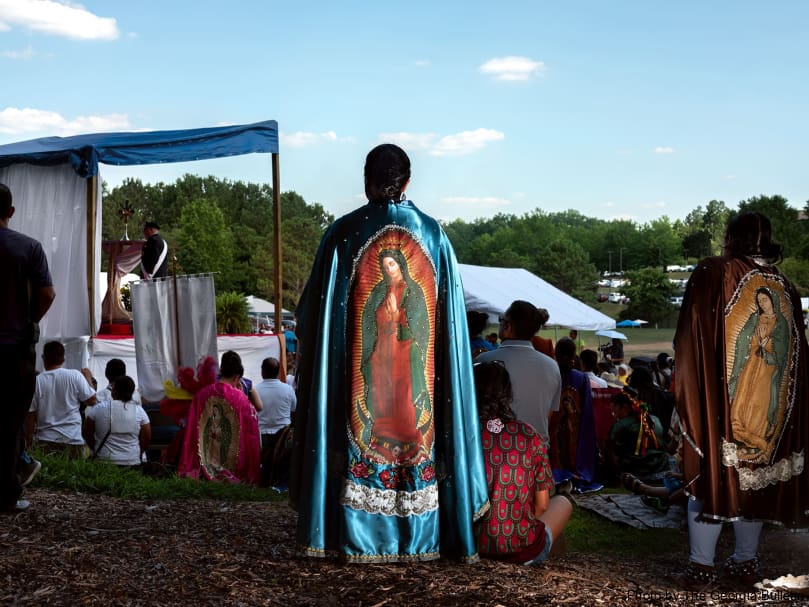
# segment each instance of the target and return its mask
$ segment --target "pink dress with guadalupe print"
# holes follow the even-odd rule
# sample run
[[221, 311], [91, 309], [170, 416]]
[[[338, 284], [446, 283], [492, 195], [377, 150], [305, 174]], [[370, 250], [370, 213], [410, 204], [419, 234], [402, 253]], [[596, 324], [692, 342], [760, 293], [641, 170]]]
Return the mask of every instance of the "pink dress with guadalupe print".
[[476, 525], [479, 552], [482, 556], [517, 563], [525, 563], [539, 556], [545, 548], [546, 541], [545, 524], [535, 516], [535, 492], [542, 490], [550, 490], [554, 485], [552, 472], [547, 455], [547, 446], [530, 425], [520, 421], [506, 422], [498, 434], [485, 426], [481, 429], [485, 464], [491, 509]]

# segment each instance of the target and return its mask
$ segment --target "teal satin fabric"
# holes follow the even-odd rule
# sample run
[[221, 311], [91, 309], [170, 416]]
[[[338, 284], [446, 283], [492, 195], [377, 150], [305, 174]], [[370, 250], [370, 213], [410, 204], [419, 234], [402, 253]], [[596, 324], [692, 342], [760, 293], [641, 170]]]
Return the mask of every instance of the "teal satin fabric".
[[[470, 561], [478, 559], [472, 523], [488, 509], [487, 489], [480, 437], [462, 285], [455, 257], [447, 238], [436, 221], [420, 212], [410, 201], [366, 205], [334, 222], [321, 242], [313, 268], [297, 310], [300, 362], [290, 494], [291, 503], [298, 511], [297, 539], [301, 552], [319, 557], [334, 551], [349, 560], [362, 562], [424, 560], [445, 556]], [[363, 455], [349, 432], [347, 414], [350, 395], [347, 342], [350, 323], [348, 307], [352, 273], [363, 248], [388, 226], [400, 226], [416, 240], [434, 265], [437, 290], [436, 311], [434, 407], [435, 438], [429, 458], [409, 470], [408, 491], [397, 493], [394, 511], [373, 501], [381, 496], [392, 497], [357, 472]], [[372, 479], [387, 478], [385, 464], [375, 470]], [[362, 507], [353, 507], [352, 496]]]

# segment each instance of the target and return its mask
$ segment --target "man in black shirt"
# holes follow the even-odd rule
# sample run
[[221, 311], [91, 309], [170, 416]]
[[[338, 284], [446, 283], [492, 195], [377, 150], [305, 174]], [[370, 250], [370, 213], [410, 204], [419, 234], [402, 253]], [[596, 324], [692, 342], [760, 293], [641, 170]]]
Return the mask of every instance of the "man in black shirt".
[[22, 488], [17, 468], [23, 448], [23, 430], [25, 418], [35, 390], [35, 346], [39, 336], [38, 322], [52, 305], [55, 293], [46, 258], [40, 243], [30, 237], [9, 229], [9, 222], [15, 210], [9, 188], [0, 182], [0, 287], [4, 293], [0, 300], [0, 386], [4, 386], [0, 394], [0, 512], [16, 512], [27, 509], [30, 504], [20, 498]]
[[165, 277], [168, 272], [168, 245], [164, 239], [159, 235], [160, 228], [158, 224], [150, 221], [145, 223], [143, 233], [147, 240], [142, 249], [141, 264], [142, 273], [144, 279], [152, 279]]

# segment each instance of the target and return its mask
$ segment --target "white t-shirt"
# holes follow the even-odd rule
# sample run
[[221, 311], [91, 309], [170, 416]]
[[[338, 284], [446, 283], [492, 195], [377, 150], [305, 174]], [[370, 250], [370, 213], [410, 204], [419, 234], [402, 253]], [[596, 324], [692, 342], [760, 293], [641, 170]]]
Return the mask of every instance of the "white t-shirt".
[[295, 392], [291, 386], [276, 379], [264, 379], [255, 386], [263, 404], [263, 409], [258, 414], [259, 430], [261, 434], [273, 434], [281, 430], [291, 422], [291, 413], [295, 411], [297, 401]]
[[139, 441], [139, 435], [142, 426], [150, 423], [147, 413], [140, 404], [130, 401], [125, 404], [118, 400], [114, 400], [101, 403], [87, 409], [85, 414], [87, 419], [92, 419], [95, 424], [95, 446], [97, 450], [112, 425], [112, 430], [97, 455], [98, 459], [104, 459], [120, 465], [137, 465], [141, 463], [141, 453]]
[[[97, 403], [112, 401], [112, 386], [108, 385], [107, 387], [97, 392]], [[141, 404], [140, 394], [137, 391], [132, 394], [132, 401]]]
[[84, 445], [81, 430], [80, 404], [94, 396], [96, 392], [79, 371], [72, 369], [59, 368], [43, 372], [37, 376], [35, 393], [29, 411], [37, 414], [36, 432], [35, 436], [37, 440], [74, 445]]

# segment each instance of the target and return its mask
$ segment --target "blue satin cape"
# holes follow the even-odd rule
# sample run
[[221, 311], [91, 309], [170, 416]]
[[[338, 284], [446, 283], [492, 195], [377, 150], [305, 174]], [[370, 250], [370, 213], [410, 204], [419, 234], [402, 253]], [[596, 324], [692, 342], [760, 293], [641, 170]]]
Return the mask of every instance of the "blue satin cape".
[[[315, 263], [297, 309], [300, 361], [290, 489], [290, 503], [298, 511], [297, 540], [299, 551], [312, 557], [336, 553], [349, 561], [370, 562], [428, 560], [444, 556], [471, 562], [478, 559], [473, 523], [489, 508], [462, 285], [452, 246], [437, 222], [417, 209], [410, 201], [368, 204], [337, 220], [327, 231], [320, 244]], [[419, 247], [421, 257], [434, 271], [435, 307], [432, 326], [434, 365], [432, 404], [434, 431], [427, 457], [404, 471], [407, 478], [394, 488], [390, 483], [396, 467], [362, 460], [364, 451], [350, 430], [351, 376], [348, 332], [354, 324], [349, 303], [359, 259], [386, 233], [399, 233]]]

